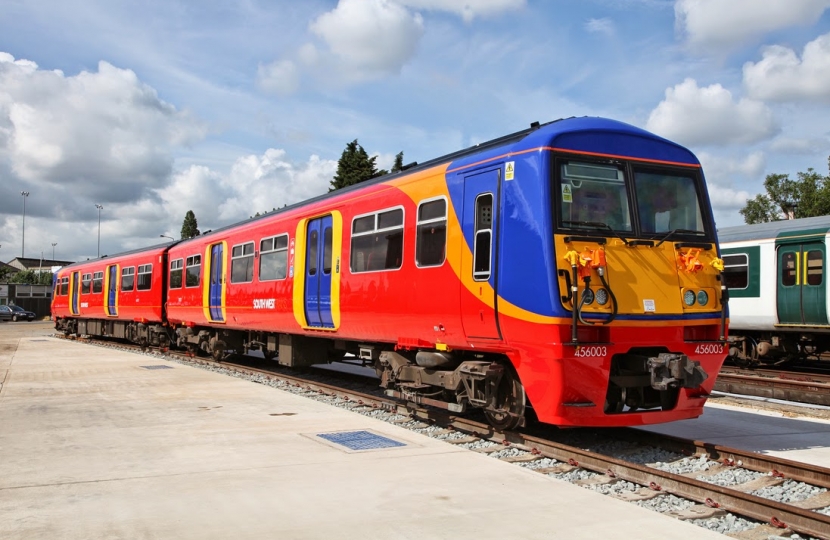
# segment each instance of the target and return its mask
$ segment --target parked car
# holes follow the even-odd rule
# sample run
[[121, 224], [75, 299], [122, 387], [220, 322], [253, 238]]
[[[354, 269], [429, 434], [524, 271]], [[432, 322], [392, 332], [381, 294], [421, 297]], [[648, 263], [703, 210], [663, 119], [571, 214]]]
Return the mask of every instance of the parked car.
[[13, 305], [0, 306], [0, 317], [5, 319], [14, 321], [23, 320], [33, 321], [37, 317], [35, 313], [26, 310], [19, 306]]

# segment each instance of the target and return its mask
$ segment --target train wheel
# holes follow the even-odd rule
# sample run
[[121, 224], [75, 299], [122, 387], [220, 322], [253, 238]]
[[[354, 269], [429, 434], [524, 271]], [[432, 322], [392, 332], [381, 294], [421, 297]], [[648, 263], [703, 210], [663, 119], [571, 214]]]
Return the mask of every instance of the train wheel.
[[212, 351], [211, 350], [212, 358], [216, 361], [221, 361], [225, 355], [225, 349], [226, 345], [222, 340], [217, 340], [214, 345]]
[[488, 422], [495, 428], [503, 431], [511, 430], [524, 425], [526, 404], [526, 396], [522, 385], [512, 368], [506, 368], [498, 387], [495, 408], [484, 409], [484, 414]]
[[262, 349], [263, 355], [266, 360], [273, 360], [277, 355], [277, 351], [271, 351], [266, 349]]

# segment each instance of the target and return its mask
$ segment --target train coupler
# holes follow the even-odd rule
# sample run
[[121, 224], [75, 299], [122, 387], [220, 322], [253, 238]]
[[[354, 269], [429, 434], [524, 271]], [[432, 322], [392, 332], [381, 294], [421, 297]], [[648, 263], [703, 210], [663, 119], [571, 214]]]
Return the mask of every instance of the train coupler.
[[659, 391], [680, 387], [687, 388], [697, 388], [708, 378], [708, 374], [700, 366], [700, 362], [691, 360], [685, 354], [667, 353], [661, 353], [656, 357], [649, 358], [647, 364], [651, 378], [651, 387]]

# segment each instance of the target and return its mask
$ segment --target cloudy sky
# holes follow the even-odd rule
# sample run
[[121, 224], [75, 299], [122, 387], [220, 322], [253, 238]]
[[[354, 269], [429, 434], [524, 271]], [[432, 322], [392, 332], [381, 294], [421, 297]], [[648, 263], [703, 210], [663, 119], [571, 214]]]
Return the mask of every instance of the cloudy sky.
[[26, 190], [25, 253], [30, 257], [51, 256], [53, 242], [57, 259], [78, 260], [97, 255], [98, 204], [101, 204], [101, 254], [150, 245], [162, 234], [178, 237], [185, 211], [193, 209], [204, 231], [325, 192], [344, 146], [355, 138], [387, 168], [400, 150], [407, 161], [422, 161], [541, 122], [572, 116], [607, 116], [642, 127], [689, 146], [703, 162], [720, 227], [742, 223], [738, 210], [762, 188], [767, 173], [795, 173], [811, 167], [825, 175], [830, 147], [830, 0], [374, 0], [189, 0], [2, 0], [0, 12], [0, 261], [22, 255], [23, 196]]

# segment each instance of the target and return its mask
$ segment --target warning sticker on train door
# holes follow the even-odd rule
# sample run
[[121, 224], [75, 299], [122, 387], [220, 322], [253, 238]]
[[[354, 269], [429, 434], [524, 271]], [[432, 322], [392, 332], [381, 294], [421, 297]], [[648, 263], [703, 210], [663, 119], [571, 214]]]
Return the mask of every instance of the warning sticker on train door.
[[567, 203], [572, 203], [572, 190], [571, 185], [567, 184], [562, 184], [562, 202]]
[[508, 181], [514, 180], [514, 162], [510, 161], [512, 162], [506, 162], [505, 167], [505, 180]]

